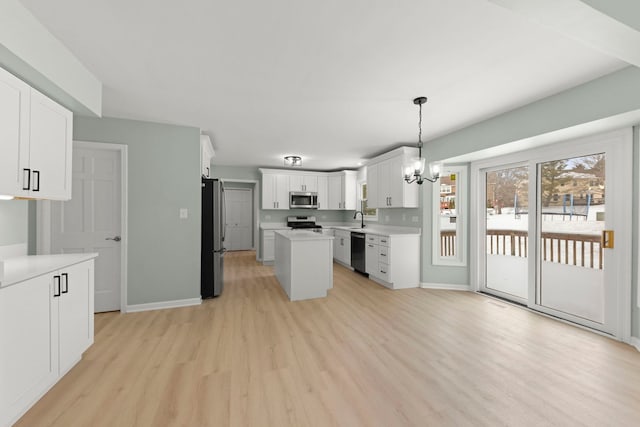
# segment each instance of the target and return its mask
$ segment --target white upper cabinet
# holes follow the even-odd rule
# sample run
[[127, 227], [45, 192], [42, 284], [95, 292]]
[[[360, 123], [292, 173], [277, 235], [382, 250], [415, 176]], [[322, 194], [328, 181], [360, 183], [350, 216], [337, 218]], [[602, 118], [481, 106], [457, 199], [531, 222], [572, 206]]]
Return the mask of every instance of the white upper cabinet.
[[290, 191], [301, 192], [318, 192], [318, 175], [308, 175], [296, 174], [289, 176], [289, 187]]
[[210, 138], [206, 135], [200, 135], [201, 157], [201, 175], [206, 178], [211, 178], [211, 162], [214, 155], [214, 150]]
[[342, 171], [329, 174], [328, 181], [329, 192], [328, 193], [328, 201], [329, 209], [336, 210], [355, 210], [357, 203], [357, 194], [356, 190], [357, 186], [357, 171]]
[[326, 173], [318, 172], [292, 171], [276, 169], [260, 169], [262, 176], [262, 209], [289, 209], [289, 192], [293, 191], [304, 192], [317, 192], [318, 210], [355, 210], [357, 206], [357, 171], [346, 171]]
[[262, 169], [262, 210], [273, 209], [289, 209], [289, 175], [276, 173], [265, 173]]
[[371, 185], [370, 182], [378, 182], [378, 164], [371, 164], [366, 167], [367, 169], [366, 175], [367, 177], [367, 207], [372, 208], [379, 208], [378, 195], [379, 189], [377, 185]]
[[22, 167], [28, 167], [29, 141], [29, 115], [30, 87], [12, 75], [0, 68], [0, 195], [28, 196], [28, 190], [22, 190]]
[[22, 82], [6, 71], [0, 70], [0, 194], [22, 197], [57, 200], [69, 200], [71, 196], [72, 123], [73, 117], [71, 112]]
[[319, 210], [328, 210], [328, 180], [328, 176], [324, 175], [317, 177], [317, 193], [318, 197], [317, 201]]
[[387, 208], [418, 208], [418, 192], [419, 186], [416, 184], [407, 184], [404, 180], [403, 169], [403, 165], [407, 159], [417, 156], [417, 149], [408, 147], [402, 147], [371, 160], [367, 166], [367, 181], [368, 203], [368, 207]]
[[67, 200], [71, 198], [72, 146], [72, 113], [66, 109], [35, 90], [31, 90], [31, 106], [29, 164], [32, 176], [31, 183], [31, 193], [32, 197], [60, 200]]

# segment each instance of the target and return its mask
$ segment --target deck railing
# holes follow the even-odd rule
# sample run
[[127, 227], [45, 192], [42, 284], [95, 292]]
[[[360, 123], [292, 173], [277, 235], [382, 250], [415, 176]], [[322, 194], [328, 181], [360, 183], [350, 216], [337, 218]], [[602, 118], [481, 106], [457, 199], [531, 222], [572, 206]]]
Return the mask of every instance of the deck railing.
[[[603, 252], [600, 235], [545, 232], [541, 233], [542, 256], [544, 261], [598, 269], [603, 269]], [[488, 254], [523, 257], [528, 257], [528, 231], [516, 230], [486, 230], [486, 250]], [[440, 243], [442, 256], [455, 256], [456, 248], [456, 230], [441, 231]]]

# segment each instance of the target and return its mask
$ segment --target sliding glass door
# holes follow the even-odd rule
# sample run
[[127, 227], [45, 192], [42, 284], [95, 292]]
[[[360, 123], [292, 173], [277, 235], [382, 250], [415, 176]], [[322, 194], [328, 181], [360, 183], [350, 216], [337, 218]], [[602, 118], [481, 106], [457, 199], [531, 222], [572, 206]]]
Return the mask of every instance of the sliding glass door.
[[478, 289], [525, 305], [536, 310], [614, 335], [620, 332], [631, 281], [630, 235], [631, 231], [631, 195], [628, 180], [631, 173], [631, 131], [617, 131], [601, 136], [588, 138], [506, 157], [509, 162], [499, 164], [499, 158], [488, 167], [474, 166], [480, 182], [477, 200], [480, 210], [478, 241], [479, 256]]
[[497, 295], [520, 302], [525, 303], [528, 297], [527, 266], [529, 252], [528, 241], [528, 199], [529, 173], [528, 166], [507, 167], [484, 171], [486, 202], [485, 229], [486, 252], [485, 250], [486, 284], [487, 290]]

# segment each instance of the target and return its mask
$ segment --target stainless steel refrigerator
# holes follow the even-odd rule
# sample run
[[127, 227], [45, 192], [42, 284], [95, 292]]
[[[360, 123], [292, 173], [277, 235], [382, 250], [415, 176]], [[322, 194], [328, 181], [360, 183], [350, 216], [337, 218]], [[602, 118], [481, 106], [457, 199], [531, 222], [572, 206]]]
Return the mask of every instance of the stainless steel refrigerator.
[[217, 179], [210, 179], [202, 178], [202, 223], [201, 256], [201, 298], [209, 298], [219, 296], [223, 290], [224, 278], [224, 254], [226, 250], [224, 246], [225, 234], [225, 196], [223, 183]]

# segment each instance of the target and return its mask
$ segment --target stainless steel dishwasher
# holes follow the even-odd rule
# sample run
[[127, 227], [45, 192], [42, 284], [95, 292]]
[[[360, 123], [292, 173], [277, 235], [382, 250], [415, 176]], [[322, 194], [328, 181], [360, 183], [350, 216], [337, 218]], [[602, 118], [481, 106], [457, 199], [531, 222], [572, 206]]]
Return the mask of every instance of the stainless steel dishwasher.
[[365, 233], [351, 231], [351, 265], [355, 271], [362, 273], [366, 273], [365, 256], [365, 244], [366, 240], [365, 237]]

